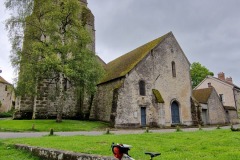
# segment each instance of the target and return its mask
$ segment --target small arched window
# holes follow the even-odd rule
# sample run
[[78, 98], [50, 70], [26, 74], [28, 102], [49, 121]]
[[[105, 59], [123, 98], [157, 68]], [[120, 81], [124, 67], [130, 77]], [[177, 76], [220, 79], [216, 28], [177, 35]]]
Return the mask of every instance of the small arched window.
[[142, 79], [139, 83], [139, 87], [140, 95], [145, 96], [145, 83]]
[[6, 84], [5, 89], [5, 91], [8, 91], [8, 88]]
[[172, 61], [172, 76], [175, 77], [176, 77], [176, 68], [175, 63], [176, 62]]

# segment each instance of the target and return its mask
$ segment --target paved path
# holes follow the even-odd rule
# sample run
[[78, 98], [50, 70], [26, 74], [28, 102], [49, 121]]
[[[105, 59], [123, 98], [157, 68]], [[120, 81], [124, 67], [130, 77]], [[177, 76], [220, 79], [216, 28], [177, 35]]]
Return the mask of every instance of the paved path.
[[[0, 132], [0, 139], [16, 138], [31, 137], [40, 137], [45, 136], [49, 134], [49, 132]], [[105, 133], [105, 131], [75, 131], [73, 132], [54, 132], [54, 134], [61, 136], [66, 136], [83, 135], [93, 135], [91, 136], [101, 135]], [[117, 129], [109, 131], [114, 134], [140, 134], [145, 132], [145, 129], [134, 129], [136, 130], [128, 129]], [[175, 132], [177, 130], [175, 129], [150, 129], [150, 132], [159, 133]], [[182, 128], [183, 131], [195, 131], [200, 130], [197, 128]], [[216, 126], [212, 127], [202, 128], [204, 130], [212, 130], [216, 129]], [[230, 126], [223, 126], [222, 129], [230, 129]], [[236, 125], [234, 125], [234, 128], [240, 128], [240, 124]]]

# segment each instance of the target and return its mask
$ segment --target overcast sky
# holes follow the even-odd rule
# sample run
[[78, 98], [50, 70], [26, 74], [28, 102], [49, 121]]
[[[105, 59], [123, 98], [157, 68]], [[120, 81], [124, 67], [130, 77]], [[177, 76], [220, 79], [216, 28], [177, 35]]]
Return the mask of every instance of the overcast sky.
[[[152, 0], [88, 0], [88, 6], [92, 11], [95, 16], [96, 42], [96, 52], [106, 63], [152, 40], [172, 31], [190, 62], [199, 62], [215, 74], [216, 78], [219, 72], [224, 72], [226, 77], [232, 77], [234, 84], [240, 86], [240, 78], [239, 74], [240, 62], [240, 0]], [[8, 41], [7, 33], [4, 29], [4, 25], [3, 21], [7, 18], [8, 14], [4, 8], [3, 3], [4, 0], [0, 0], [0, 39], [0, 67], [3, 71], [0, 75], [10, 82], [15, 75], [11, 66], [9, 58], [10, 52], [10, 45]]]

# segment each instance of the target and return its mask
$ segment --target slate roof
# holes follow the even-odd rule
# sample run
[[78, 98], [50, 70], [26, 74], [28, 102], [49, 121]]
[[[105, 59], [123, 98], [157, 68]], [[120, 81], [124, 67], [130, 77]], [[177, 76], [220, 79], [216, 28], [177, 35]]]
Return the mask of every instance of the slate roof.
[[145, 56], [161, 42], [170, 34], [173, 34], [170, 32], [158, 38], [139, 47], [133, 50], [114, 60], [110, 62], [106, 65], [106, 74], [99, 84], [107, 82], [124, 76], [132, 70]]
[[207, 104], [208, 102], [208, 100], [212, 92], [213, 88], [211, 86], [210, 88], [206, 88], [202, 89], [193, 90], [193, 97], [200, 103], [202, 103]]

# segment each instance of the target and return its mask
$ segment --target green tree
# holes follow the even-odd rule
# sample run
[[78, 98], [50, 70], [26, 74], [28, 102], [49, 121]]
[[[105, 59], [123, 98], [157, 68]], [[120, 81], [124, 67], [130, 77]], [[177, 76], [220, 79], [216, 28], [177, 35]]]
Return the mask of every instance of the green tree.
[[96, 84], [102, 75], [103, 70], [97, 60], [95, 53], [88, 49], [88, 46], [91, 42], [91, 38], [81, 19], [85, 19], [82, 13], [83, 7], [79, 0], [7, 0], [5, 4], [7, 8], [18, 11], [16, 15], [10, 18], [7, 23], [12, 44], [12, 62], [15, 68], [19, 70], [19, 74], [16, 91], [18, 96], [34, 95], [34, 100], [38, 94], [38, 85], [41, 83], [48, 83], [51, 88], [52, 100], [57, 102], [57, 121], [61, 121], [63, 107], [66, 102], [68, 87], [73, 87], [78, 91], [80, 90], [81, 95], [88, 94], [92, 94], [95, 90]]
[[204, 66], [203, 66], [198, 62], [194, 62], [191, 64], [190, 71], [192, 82], [192, 87], [194, 88], [205, 78], [207, 78], [205, 77], [209, 75], [213, 76], [214, 74], [214, 73], [210, 71]]

